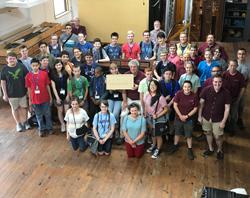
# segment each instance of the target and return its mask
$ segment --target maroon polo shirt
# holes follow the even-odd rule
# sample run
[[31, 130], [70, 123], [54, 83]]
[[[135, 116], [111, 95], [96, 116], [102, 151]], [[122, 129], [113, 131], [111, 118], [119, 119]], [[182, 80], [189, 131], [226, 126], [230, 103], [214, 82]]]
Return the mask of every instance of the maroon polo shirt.
[[219, 91], [220, 92], [215, 92], [214, 87], [212, 86], [208, 86], [203, 89], [200, 95], [200, 98], [204, 99], [205, 101], [202, 113], [202, 115], [205, 119], [209, 121], [211, 118], [212, 122], [221, 122], [224, 116], [225, 106], [225, 104], [230, 104], [231, 102], [230, 98], [230, 94], [226, 89], [222, 87]]
[[[127, 97], [131, 99], [132, 100], [138, 100], [140, 99], [140, 95], [138, 91], [138, 89], [134, 90], [128, 90], [126, 91], [127, 95]], [[136, 76], [134, 78], [134, 84], [139, 85], [140, 81], [145, 78], [145, 76], [143, 72], [139, 71], [138, 71]], [[131, 74], [131, 72], [129, 71], [127, 72], [125, 73], [127, 74]]]
[[245, 87], [246, 87], [246, 85], [244, 77], [238, 70], [235, 75], [232, 75], [228, 72], [230, 71], [226, 71], [223, 76], [223, 78], [227, 81], [228, 85], [226, 87], [230, 93], [230, 94], [232, 98], [232, 102], [236, 101], [239, 95], [242, 88]]
[[201, 56], [204, 56], [205, 51], [208, 47], [212, 52], [212, 54], [213, 54], [216, 48], [220, 48], [221, 52], [221, 57], [226, 61], [228, 60], [228, 56], [223, 47], [216, 43], [215, 43], [211, 46], [207, 46], [209, 45], [205, 42], [201, 44], [198, 50], [199, 53], [203, 55]]
[[185, 95], [183, 91], [184, 90], [181, 90], [177, 92], [174, 98], [174, 102], [177, 103], [177, 106], [179, 110], [182, 115], [186, 115], [190, 112], [196, 107], [198, 107], [199, 102], [198, 99], [197, 95], [192, 92], [191, 93], [190, 95]]
[[73, 33], [77, 35], [80, 33], [83, 33], [85, 36], [87, 34], [86, 29], [86, 27], [81, 25], [77, 28], [74, 26], [72, 26], [72, 33]]
[[[213, 77], [208, 78], [205, 82], [204, 81], [203, 88], [210, 86], [214, 85], [213, 84]], [[221, 79], [223, 80], [222, 83], [222, 87], [223, 87], [228, 90], [229, 84], [227, 80], [225, 79]]]

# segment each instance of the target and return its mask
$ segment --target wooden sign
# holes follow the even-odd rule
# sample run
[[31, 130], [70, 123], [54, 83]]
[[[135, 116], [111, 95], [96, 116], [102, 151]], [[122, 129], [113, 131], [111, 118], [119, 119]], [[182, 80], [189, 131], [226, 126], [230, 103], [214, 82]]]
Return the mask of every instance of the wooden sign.
[[134, 78], [133, 74], [119, 74], [115, 75], [109, 74], [110, 75], [106, 75], [106, 89], [109, 90], [128, 90], [132, 89], [132, 88], [134, 84]]

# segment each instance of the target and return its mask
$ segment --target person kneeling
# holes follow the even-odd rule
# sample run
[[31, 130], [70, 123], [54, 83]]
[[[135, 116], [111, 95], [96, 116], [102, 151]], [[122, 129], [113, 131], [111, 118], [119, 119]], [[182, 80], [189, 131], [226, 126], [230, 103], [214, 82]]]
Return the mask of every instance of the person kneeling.
[[97, 151], [98, 149], [98, 154], [101, 155], [105, 154], [106, 155], [110, 155], [112, 147], [112, 137], [115, 127], [116, 121], [115, 116], [111, 113], [109, 112], [108, 107], [108, 103], [106, 100], [102, 100], [104, 101], [101, 101], [100, 106], [101, 111], [100, 112], [95, 114], [93, 122], [93, 130], [95, 137], [98, 141], [98, 146]]
[[87, 144], [84, 139], [84, 136], [87, 131], [82, 131], [83, 128], [85, 128], [84, 125], [87, 127], [87, 122], [89, 119], [89, 118], [85, 110], [79, 107], [79, 100], [75, 97], [73, 97], [71, 101], [71, 109], [67, 110], [64, 120], [66, 121], [67, 129], [67, 139], [71, 142], [72, 146], [73, 149], [76, 150], [79, 148], [80, 151], [82, 152], [86, 150], [87, 146]]

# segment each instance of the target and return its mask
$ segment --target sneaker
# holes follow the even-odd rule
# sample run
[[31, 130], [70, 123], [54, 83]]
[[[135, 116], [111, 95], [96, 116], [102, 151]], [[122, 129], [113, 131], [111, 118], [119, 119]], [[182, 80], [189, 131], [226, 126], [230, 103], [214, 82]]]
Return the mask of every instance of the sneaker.
[[45, 135], [44, 131], [38, 130], [38, 133], [39, 137], [45, 137]]
[[214, 151], [210, 151], [208, 148], [203, 154], [204, 158], [205, 157], [212, 155], [213, 155]]
[[147, 153], [152, 153], [156, 148], [156, 146], [152, 144], [151, 147], [146, 150]]
[[188, 148], [188, 152], [187, 153], [189, 161], [190, 160], [194, 160], [194, 155], [192, 149], [193, 148]]
[[48, 134], [50, 135], [54, 134], [54, 132], [51, 128], [49, 131], [48, 129]]
[[23, 125], [25, 129], [26, 130], [30, 130], [31, 128], [30, 124], [26, 121]]
[[23, 132], [23, 127], [20, 123], [16, 125], [16, 131], [19, 132]]
[[179, 146], [177, 145], [172, 145], [168, 150], [169, 153], [172, 154], [178, 150], [179, 148]]
[[150, 157], [153, 159], [157, 159], [160, 153], [159, 149], [156, 148], [154, 151], [153, 155]]
[[219, 160], [223, 160], [224, 158], [224, 153], [222, 151], [218, 151], [220, 152], [217, 152], [217, 159]]
[[62, 133], [66, 132], [66, 125], [64, 124], [62, 125], [61, 126], [61, 131]]

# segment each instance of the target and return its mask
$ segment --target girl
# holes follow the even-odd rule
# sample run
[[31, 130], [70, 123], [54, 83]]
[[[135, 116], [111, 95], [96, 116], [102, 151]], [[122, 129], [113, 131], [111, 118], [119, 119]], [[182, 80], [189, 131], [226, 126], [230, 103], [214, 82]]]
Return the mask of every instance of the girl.
[[122, 130], [125, 138], [125, 145], [127, 153], [128, 158], [135, 157], [139, 158], [143, 155], [144, 151], [144, 139], [146, 128], [146, 122], [143, 116], [139, 115], [140, 107], [137, 103], [132, 103], [128, 106], [129, 114], [130, 115], [125, 116], [122, 126]]
[[66, 126], [65, 126], [63, 114], [68, 110], [69, 106], [69, 97], [67, 93], [67, 83], [68, 75], [65, 71], [63, 65], [63, 64], [60, 60], [56, 60], [55, 64], [54, 65], [54, 69], [52, 70], [51, 77], [51, 83], [53, 92], [55, 99], [55, 106], [57, 107], [58, 113], [58, 117], [61, 124], [61, 132], [65, 132], [66, 130]]
[[194, 71], [194, 66], [193, 62], [189, 61], [186, 61], [184, 65], [186, 72], [185, 74], [181, 75], [180, 80], [179, 78], [179, 83], [181, 87], [183, 87], [183, 83], [187, 80], [191, 81], [192, 85], [192, 90], [195, 94], [200, 86], [200, 81], [199, 77], [195, 74], [193, 73]]
[[[109, 107], [109, 111], [114, 114], [115, 117], [118, 124], [119, 122], [119, 118], [121, 110], [122, 98], [122, 92], [117, 90], [109, 90], [108, 92], [108, 96], [107, 96]], [[115, 63], [111, 63], [110, 66], [110, 74], [114, 75], [119, 74], [117, 65]], [[121, 136], [118, 129], [119, 129], [119, 127], [117, 123], [115, 133], [116, 137], [116, 142], [119, 146], [122, 143], [121, 138]]]
[[81, 152], [85, 151], [87, 147], [87, 143], [84, 140], [84, 136], [83, 134], [79, 134], [79, 136], [76, 132], [76, 129], [80, 128], [84, 125], [86, 125], [87, 128], [87, 122], [89, 119], [89, 118], [85, 110], [81, 108], [80, 108], [78, 99], [74, 97], [73, 97], [71, 101], [71, 109], [69, 109], [66, 113], [64, 120], [66, 121], [67, 125], [67, 139], [71, 142], [73, 150], [77, 150], [79, 147], [80, 152]]
[[109, 112], [108, 107], [109, 106], [107, 101], [106, 100], [102, 100], [104, 101], [101, 101], [100, 106], [101, 111], [94, 116], [93, 125], [93, 131], [96, 138], [98, 142], [98, 148], [97, 148], [99, 156], [100, 155], [110, 155], [112, 147], [112, 135], [114, 131], [116, 122], [116, 120], [113, 114]]
[[149, 153], [153, 152], [153, 154], [150, 158], [156, 159], [160, 153], [160, 150], [162, 146], [162, 136], [164, 131], [162, 131], [156, 128], [156, 123], [166, 123], [166, 118], [165, 116], [168, 110], [166, 100], [161, 94], [160, 91], [160, 87], [158, 81], [154, 80], [152, 80], [149, 84], [148, 92], [150, 92], [145, 96], [144, 100], [145, 106], [145, 112], [147, 116], [147, 122], [149, 126], [149, 128], [153, 131], [152, 135], [153, 143], [149, 149], [147, 149], [148, 154]]
[[185, 81], [183, 85], [183, 90], [179, 91], [176, 95], [174, 99], [174, 108], [177, 116], [176, 116], [174, 124], [175, 128], [175, 133], [174, 144], [170, 150], [171, 154], [178, 150], [179, 146], [178, 144], [180, 139], [180, 136], [183, 135], [187, 138], [188, 152], [188, 157], [190, 160], [194, 160], [194, 155], [192, 149], [192, 139], [193, 125], [192, 116], [197, 112], [198, 106], [198, 98], [196, 94], [195, 94], [191, 91], [192, 87], [192, 85], [191, 81]]

